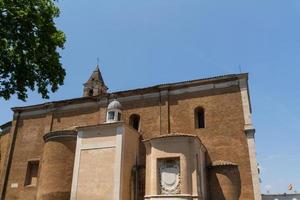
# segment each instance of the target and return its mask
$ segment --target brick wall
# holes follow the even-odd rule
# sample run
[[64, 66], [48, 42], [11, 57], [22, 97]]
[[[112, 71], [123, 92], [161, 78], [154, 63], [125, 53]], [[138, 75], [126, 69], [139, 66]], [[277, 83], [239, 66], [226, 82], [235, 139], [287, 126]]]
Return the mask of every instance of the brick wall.
[[[208, 161], [225, 160], [237, 163], [238, 167], [236, 172], [239, 176], [240, 184], [240, 189], [239, 200], [253, 200], [253, 192], [247, 143], [244, 131], [244, 122], [240, 90], [237, 85], [226, 89], [215, 89], [208, 92], [198, 92], [150, 98], [131, 101], [121, 102], [123, 107], [122, 119], [127, 123], [131, 114], [140, 114], [141, 120], [140, 131], [144, 139], [148, 139], [152, 137], [170, 132], [178, 132], [198, 135], [207, 150], [207, 155]], [[48, 120], [45, 115], [23, 118], [20, 119], [19, 127], [17, 127], [17, 138], [15, 146], [6, 195], [6, 199], [35, 199], [37, 192], [37, 187], [25, 187], [24, 184], [28, 159], [42, 159], [45, 144], [42, 137], [45, 133], [45, 127], [50, 126], [49, 130], [54, 131], [66, 129], [75, 126], [92, 125], [105, 122], [106, 112], [106, 104], [101, 104], [93, 107], [77, 109], [70, 111], [62, 111], [59, 109], [53, 112], [52, 120]], [[216, 170], [208, 171], [213, 179], [210, 184], [210, 193], [223, 192], [225, 197], [230, 191], [226, 181], [217, 187], [215, 184], [221, 181], [222, 174]], [[194, 109], [198, 106], [202, 106], [205, 110], [205, 117], [206, 127], [203, 129], [196, 129], [194, 123]], [[11, 183], [18, 183], [18, 188], [11, 188]], [[229, 176], [225, 168], [223, 174]], [[212, 195], [211, 199], [220, 200]]]

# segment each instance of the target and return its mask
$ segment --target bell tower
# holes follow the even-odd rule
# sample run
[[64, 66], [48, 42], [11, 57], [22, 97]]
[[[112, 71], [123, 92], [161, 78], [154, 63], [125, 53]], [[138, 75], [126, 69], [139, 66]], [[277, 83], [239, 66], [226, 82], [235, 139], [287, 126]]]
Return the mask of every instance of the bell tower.
[[83, 96], [85, 97], [92, 96], [96, 96], [98, 95], [107, 93], [108, 88], [107, 87], [104, 82], [99, 68], [99, 65], [97, 65], [96, 68], [91, 75], [87, 82], [82, 85], [84, 85], [84, 89]]

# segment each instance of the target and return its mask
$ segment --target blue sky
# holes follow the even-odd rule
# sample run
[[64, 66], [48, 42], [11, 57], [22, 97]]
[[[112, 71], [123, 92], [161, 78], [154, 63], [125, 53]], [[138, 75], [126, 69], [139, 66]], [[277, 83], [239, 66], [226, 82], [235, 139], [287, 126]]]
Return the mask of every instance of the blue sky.
[[[258, 159], [261, 167], [262, 191], [269, 190], [274, 193], [287, 192], [287, 187], [290, 183], [294, 185], [296, 190], [300, 193], [300, 129], [299, 125], [300, 113], [300, 90], [298, 81], [300, 70], [300, 0], [229, 0], [225, 1], [205, 0], [115, 0], [106, 1], [102, 0], [76, 1], [60, 0], [58, 4], [61, 9], [61, 16], [57, 21], [58, 26], [66, 33], [67, 41], [65, 48], [62, 52], [62, 62], [68, 72], [64, 84], [57, 93], [50, 95], [50, 101], [78, 97], [82, 96], [82, 85], [87, 79], [97, 64], [97, 57], [99, 57], [103, 77], [111, 91], [129, 89], [167, 82], [173, 82], [231, 73], [238, 73], [240, 65], [242, 72], [250, 72], [250, 87], [254, 124], [256, 128], [256, 140]], [[36, 93], [30, 93], [28, 102], [22, 102], [13, 97], [8, 101], [0, 100], [0, 124], [12, 119], [11, 107], [29, 105], [44, 102]]]

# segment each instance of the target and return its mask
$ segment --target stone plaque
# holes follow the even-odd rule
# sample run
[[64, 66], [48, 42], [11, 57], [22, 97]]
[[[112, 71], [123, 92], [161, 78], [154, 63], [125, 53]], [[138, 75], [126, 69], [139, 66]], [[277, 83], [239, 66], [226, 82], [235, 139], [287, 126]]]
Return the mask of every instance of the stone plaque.
[[159, 160], [159, 173], [160, 187], [161, 194], [176, 194], [180, 193], [180, 163], [178, 158], [174, 158], [170, 159], [169, 158], [167, 159], [163, 159]]
[[11, 188], [18, 188], [18, 183], [12, 183], [11, 186]]

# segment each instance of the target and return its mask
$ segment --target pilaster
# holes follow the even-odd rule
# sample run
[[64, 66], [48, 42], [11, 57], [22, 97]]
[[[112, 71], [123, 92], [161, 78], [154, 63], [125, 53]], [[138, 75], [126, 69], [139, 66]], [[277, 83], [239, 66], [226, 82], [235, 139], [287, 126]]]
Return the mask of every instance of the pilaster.
[[249, 157], [250, 161], [251, 173], [253, 187], [254, 195], [254, 200], [261, 200], [260, 186], [259, 183], [259, 177], [257, 165], [256, 154], [255, 146], [255, 142], [254, 138], [255, 130], [252, 123], [252, 119], [250, 101], [247, 80], [245, 79], [239, 79], [239, 84], [241, 92], [242, 103], [244, 115], [245, 124], [244, 126], [244, 130], [246, 135], [248, 147]]
[[15, 112], [13, 118], [12, 124], [10, 132], [11, 136], [11, 140], [10, 143], [9, 148], [5, 157], [6, 158], [1, 176], [0, 189], [1, 195], [0, 199], [2, 200], [5, 199], [5, 194], [8, 186], [8, 182], [9, 176], [12, 160], [14, 149], [15, 144], [17, 135], [19, 119], [20, 118], [20, 114], [19, 112]]

